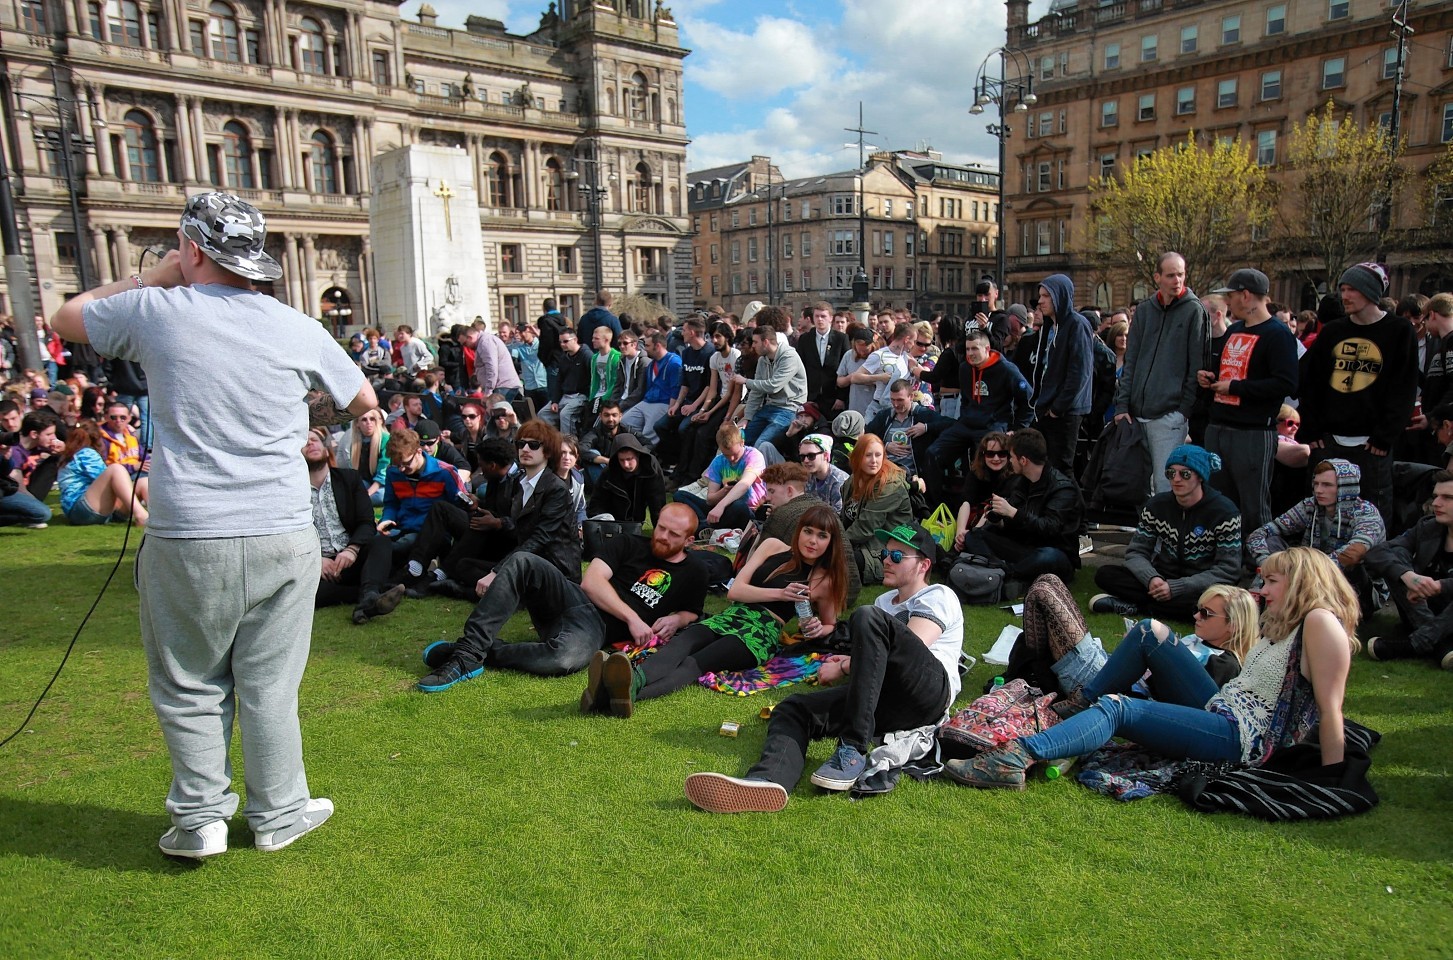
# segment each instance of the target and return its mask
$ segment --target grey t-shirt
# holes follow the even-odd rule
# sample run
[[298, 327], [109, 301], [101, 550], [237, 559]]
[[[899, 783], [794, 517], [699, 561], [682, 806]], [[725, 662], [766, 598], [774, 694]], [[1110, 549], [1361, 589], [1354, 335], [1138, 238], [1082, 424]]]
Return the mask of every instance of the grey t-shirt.
[[310, 420], [304, 396], [312, 388], [323, 389], [341, 408], [352, 402], [364, 383], [363, 373], [318, 322], [265, 294], [219, 285], [131, 290], [86, 304], [83, 315], [88, 337], [99, 354], [139, 362], [147, 374], [155, 439], [151, 470], [150, 535], [166, 538], [220, 538], [297, 532], [312, 527], [311, 491], [302, 451]]
[[[864, 415], [873, 401], [877, 385], [872, 383], [850, 385], [847, 408]], [[858, 359], [854, 351], [850, 348], [840, 362], [837, 372], [838, 377], [847, 377], [862, 367], [866, 361]]]

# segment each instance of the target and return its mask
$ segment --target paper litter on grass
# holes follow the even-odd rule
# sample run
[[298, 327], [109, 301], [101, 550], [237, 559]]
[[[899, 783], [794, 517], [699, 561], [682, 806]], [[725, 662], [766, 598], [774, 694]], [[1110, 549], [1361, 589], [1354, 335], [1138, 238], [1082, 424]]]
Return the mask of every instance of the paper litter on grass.
[[1020, 627], [1011, 624], [1004, 626], [990, 650], [984, 654], [984, 662], [999, 665], [1007, 665], [1010, 653], [1016, 641], [1023, 631]]

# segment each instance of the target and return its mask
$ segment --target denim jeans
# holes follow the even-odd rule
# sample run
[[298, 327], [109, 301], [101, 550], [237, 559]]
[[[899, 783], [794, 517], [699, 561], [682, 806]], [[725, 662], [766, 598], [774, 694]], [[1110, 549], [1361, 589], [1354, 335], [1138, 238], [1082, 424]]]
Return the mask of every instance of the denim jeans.
[[[1169, 633], [1164, 641], [1156, 637], [1148, 620], [1142, 620], [1122, 640], [1096, 677], [1081, 689], [1085, 698], [1093, 702], [1090, 708], [1043, 732], [1021, 739], [1020, 744], [1036, 760], [1078, 757], [1106, 744], [1114, 736], [1122, 736], [1148, 749], [1175, 758], [1208, 761], [1235, 761], [1241, 759], [1240, 732], [1230, 719], [1206, 710], [1205, 705], [1219, 689], [1195, 656]], [[1161, 700], [1142, 700], [1124, 695], [1147, 668], [1152, 671]]]
[[52, 516], [51, 508], [27, 492], [19, 491], [8, 496], [0, 497], [0, 526], [42, 523], [48, 522]]
[[712, 509], [702, 497], [678, 489], [674, 495], [674, 501], [690, 507], [697, 516], [699, 526], [704, 527], [709, 526], [719, 529], [744, 529], [751, 519], [751, 512], [744, 497], [734, 501], [724, 509], [720, 521], [714, 524], [709, 523], [707, 516]]
[[945, 714], [951, 690], [947, 673], [925, 644], [907, 626], [876, 606], [860, 607], [852, 615], [849, 632], [852, 637], [851, 672], [842, 684], [818, 693], [793, 695], [782, 701], [773, 712], [761, 758], [745, 776], [750, 779], [771, 781], [791, 791], [803, 773], [808, 745], [814, 738], [835, 737], [865, 753], [875, 735], [937, 723]]
[[[552, 563], [528, 552], [514, 551], [495, 569], [496, 578], [469, 616], [455, 652], [464, 659], [475, 663], [486, 661], [492, 665], [540, 675], [564, 675], [583, 669], [605, 640], [603, 617], [578, 584], [570, 582]], [[521, 606], [525, 608], [541, 642], [504, 643], [499, 640], [499, 631]]]
[[748, 446], [754, 446], [758, 441], [767, 442], [774, 442], [784, 435], [787, 428], [793, 421], [796, 415], [795, 411], [786, 407], [768, 405], [761, 408], [746, 426], [745, 441]]

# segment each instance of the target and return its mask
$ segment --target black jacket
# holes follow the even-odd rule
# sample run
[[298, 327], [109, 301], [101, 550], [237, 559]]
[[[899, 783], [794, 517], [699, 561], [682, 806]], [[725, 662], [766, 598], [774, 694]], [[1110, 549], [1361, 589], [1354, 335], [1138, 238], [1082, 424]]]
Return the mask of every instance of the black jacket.
[[1056, 548], [1066, 553], [1077, 569], [1079, 565], [1078, 534], [1084, 511], [1084, 504], [1078, 487], [1067, 477], [1047, 465], [1038, 482], [1031, 483], [1021, 476], [1006, 498], [1018, 512], [1012, 517], [999, 521], [998, 528], [1027, 546]]
[[[915, 403], [910, 415], [913, 424], [923, 424], [927, 426], [927, 432], [910, 440], [918, 475], [927, 473], [929, 461], [928, 450], [932, 443], [952, 421], [942, 417], [929, 407]], [[875, 434], [886, 443], [889, 439], [884, 435], [892, 413], [891, 407], [879, 413], [874, 419], [866, 425], [865, 432]]]
[[367, 487], [360, 472], [352, 469], [337, 467], [332, 467], [328, 474], [340, 520], [349, 533], [349, 544], [364, 548], [370, 545], [379, 535], [376, 529], [373, 506], [369, 498]]
[[[1415, 525], [1394, 538], [1385, 541], [1369, 550], [1365, 556], [1364, 563], [1373, 573], [1388, 580], [1400, 577], [1411, 570], [1423, 575], [1429, 571], [1434, 559], [1442, 549], [1446, 530], [1432, 515], [1424, 515]], [[1443, 596], [1453, 595], [1453, 578], [1440, 580]]]
[[846, 400], [847, 390], [836, 386], [837, 370], [842, 358], [850, 348], [846, 334], [830, 330], [828, 334], [826, 363], [819, 361], [816, 329], [811, 329], [798, 340], [797, 349], [806, 370], [807, 380], [807, 399], [816, 403], [824, 414], [830, 414], [836, 401]]
[[516, 542], [515, 550], [534, 554], [552, 563], [572, 582], [580, 583], [582, 558], [580, 538], [577, 531], [576, 514], [568, 483], [552, 471], [547, 469], [540, 474], [529, 502], [524, 504], [521, 485], [523, 473], [514, 475], [508, 514], [500, 516], [503, 522], [502, 531], [512, 535]]
[[[632, 433], [620, 433], [613, 442], [610, 459], [588, 504], [587, 516], [609, 513], [618, 521], [645, 521], [648, 511], [654, 524], [666, 502], [664, 474], [658, 460]], [[628, 449], [635, 451], [639, 461], [635, 474], [626, 474], [619, 462], [620, 451]]]

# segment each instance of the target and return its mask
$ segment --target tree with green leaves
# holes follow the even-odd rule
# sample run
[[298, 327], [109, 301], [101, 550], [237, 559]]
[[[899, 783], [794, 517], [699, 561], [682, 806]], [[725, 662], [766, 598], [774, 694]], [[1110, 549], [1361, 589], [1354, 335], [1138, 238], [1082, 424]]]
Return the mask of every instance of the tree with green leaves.
[[1217, 140], [1209, 146], [1199, 145], [1192, 131], [1185, 141], [1157, 150], [1136, 160], [1122, 175], [1090, 185], [1094, 219], [1083, 242], [1087, 259], [1100, 271], [1127, 270], [1151, 284], [1159, 254], [1171, 250], [1181, 253], [1186, 261], [1188, 286], [1204, 293], [1245, 262], [1254, 229], [1263, 230], [1273, 216], [1272, 193], [1263, 168], [1257, 165], [1242, 140]]
[[1424, 215], [1423, 224], [1430, 227], [1448, 229], [1453, 227], [1453, 141], [1449, 141], [1440, 156], [1429, 165], [1424, 175], [1425, 187], [1424, 208], [1419, 212]]
[[1390, 213], [1408, 176], [1401, 160], [1401, 144], [1395, 145], [1383, 125], [1360, 126], [1351, 116], [1339, 118], [1332, 100], [1320, 111], [1294, 126], [1288, 138], [1281, 190], [1279, 245], [1286, 261], [1312, 279], [1319, 273], [1329, 279], [1338, 277], [1351, 264], [1375, 258], [1384, 251], [1386, 240], [1394, 227]]

